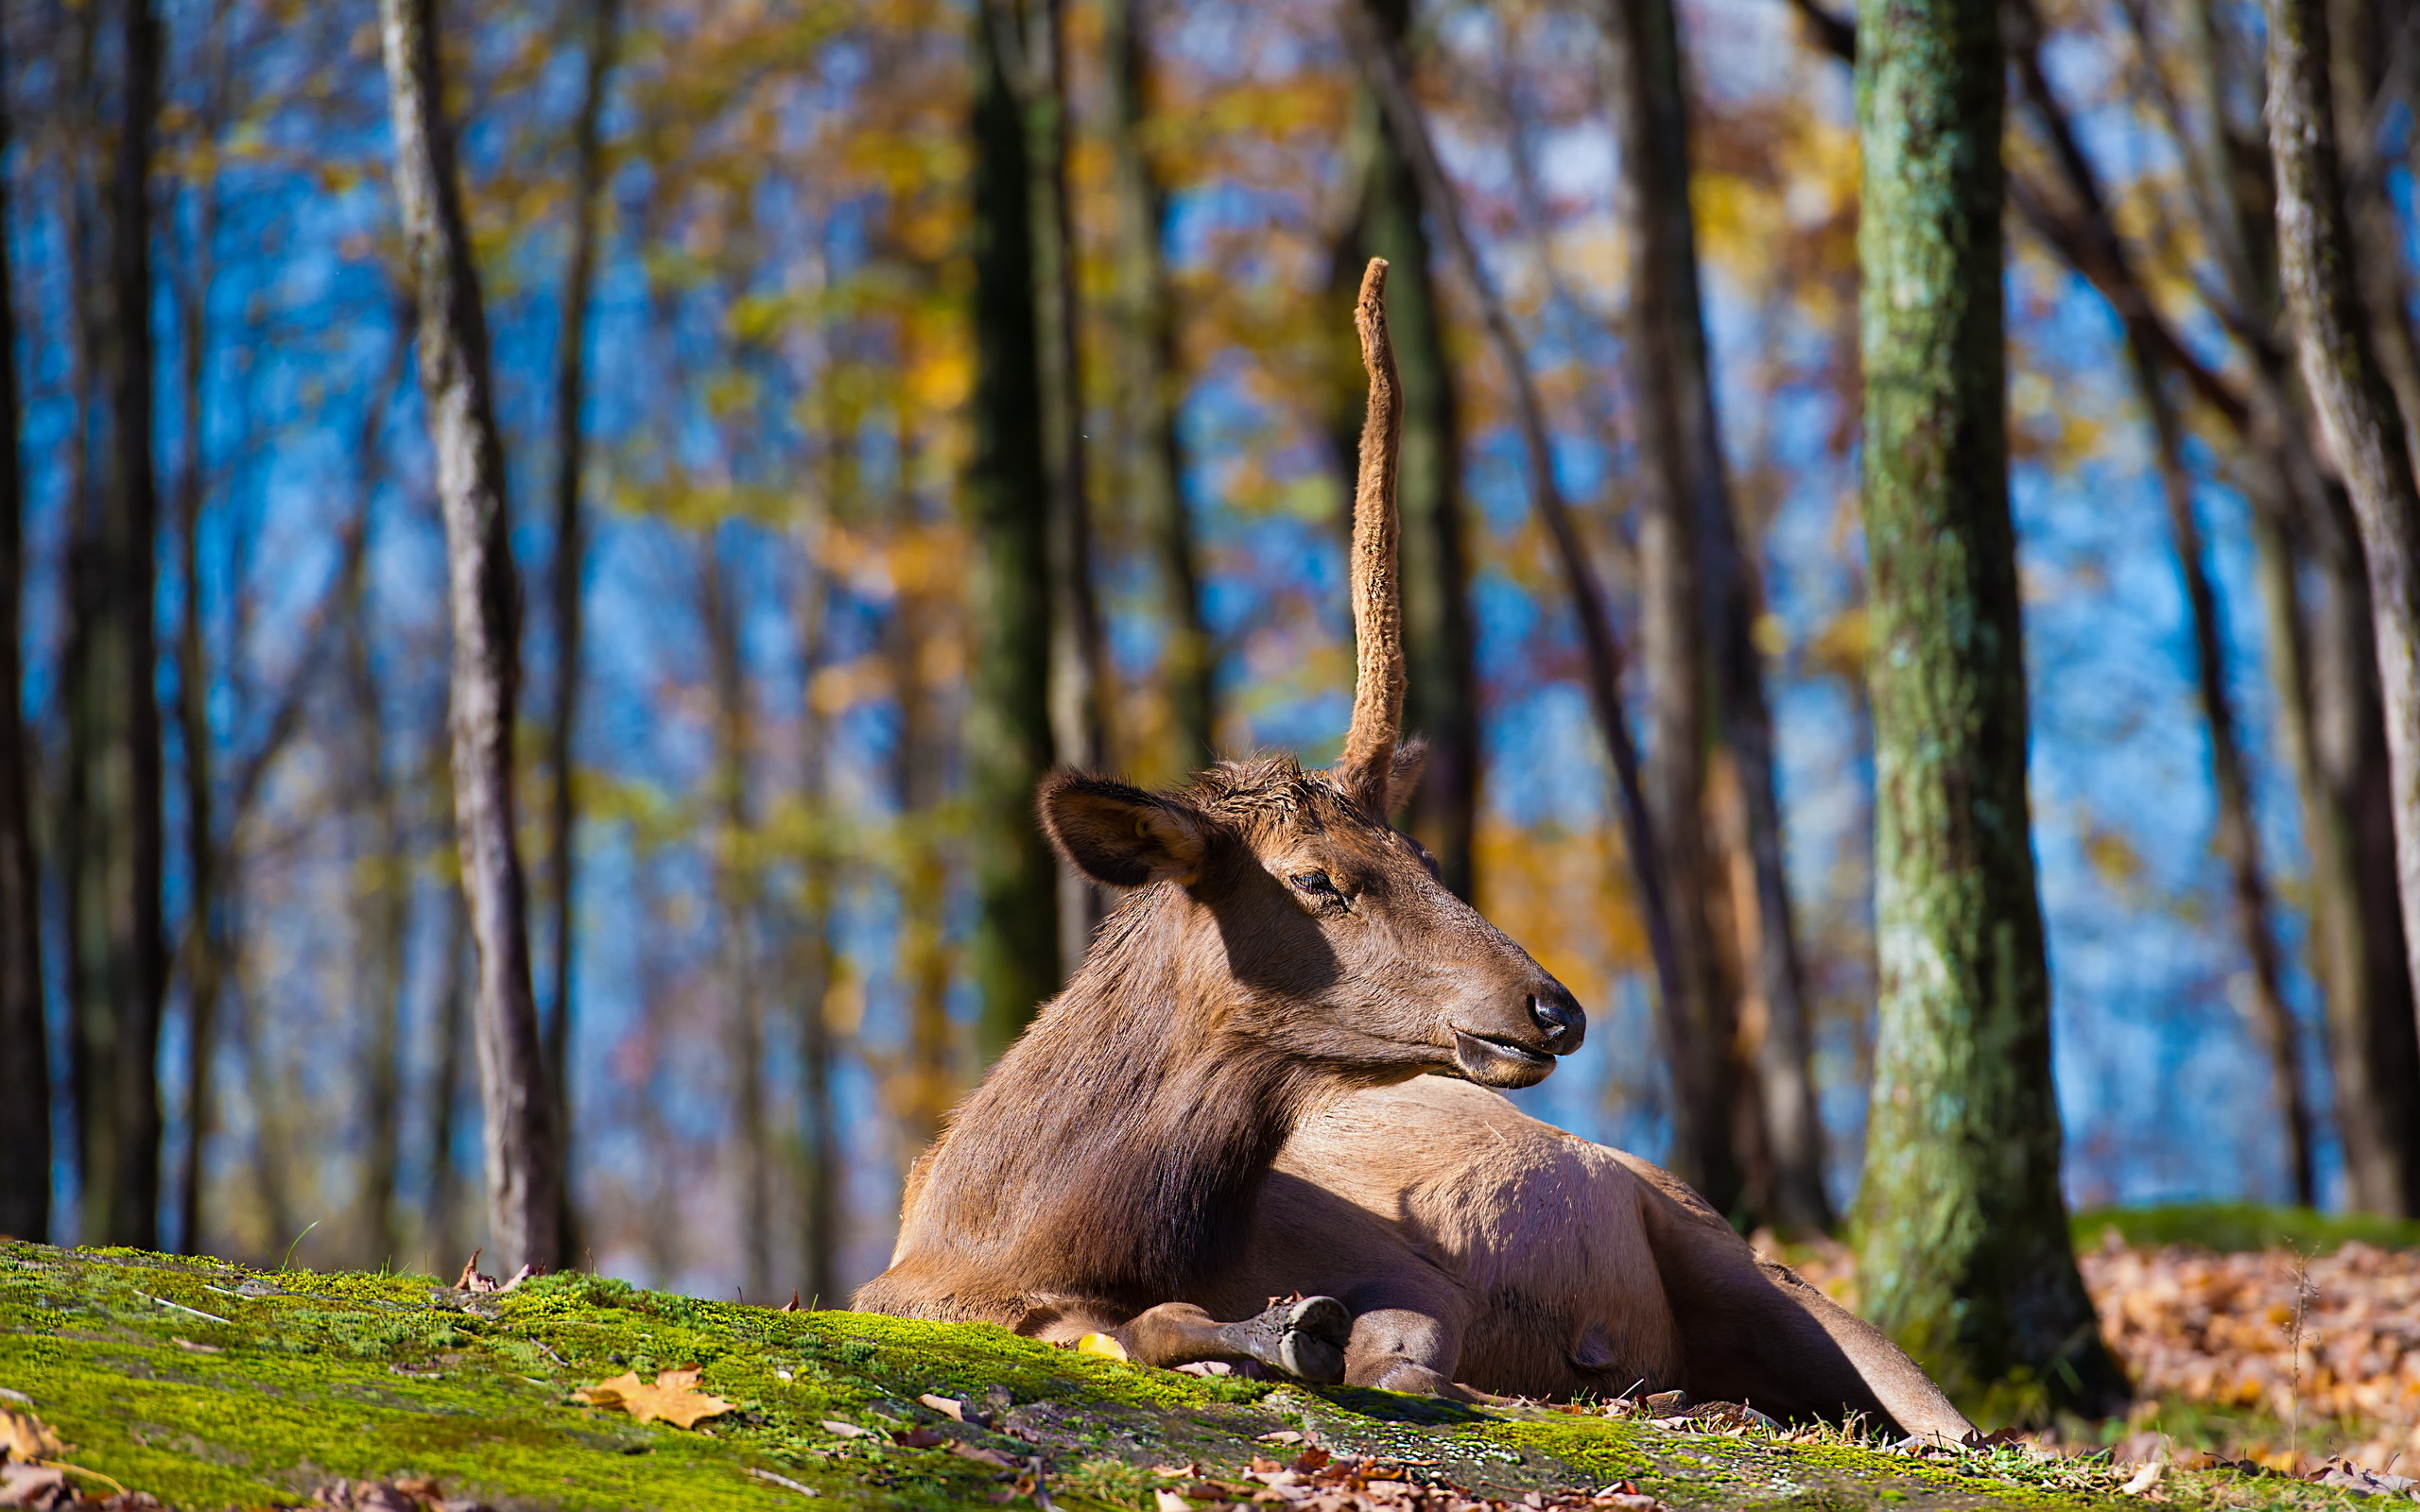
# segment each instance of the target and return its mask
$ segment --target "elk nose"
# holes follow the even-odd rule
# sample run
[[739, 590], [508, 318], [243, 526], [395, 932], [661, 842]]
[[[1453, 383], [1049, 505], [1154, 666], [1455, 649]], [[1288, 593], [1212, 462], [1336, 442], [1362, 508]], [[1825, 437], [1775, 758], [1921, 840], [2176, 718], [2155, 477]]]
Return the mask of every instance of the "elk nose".
[[1578, 1048], [1585, 1033], [1585, 1014], [1566, 991], [1533, 994], [1530, 1001], [1530, 1016], [1542, 1034], [1547, 1049], [1557, 1055], [1566, 1054]]

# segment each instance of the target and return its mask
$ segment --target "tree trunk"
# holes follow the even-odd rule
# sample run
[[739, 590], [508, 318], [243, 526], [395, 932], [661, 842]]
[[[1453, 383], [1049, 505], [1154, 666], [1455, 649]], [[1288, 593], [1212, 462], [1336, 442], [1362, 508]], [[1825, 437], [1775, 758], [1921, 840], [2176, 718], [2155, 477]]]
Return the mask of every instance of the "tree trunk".
[[400, 1036], [411, 880], [399, 790], [387, 769], [389, 736], [382, 695], [372, 662], [365, 553], [353, 563], [354, 580], [345, 590], [350, 610], [345, 617], [345, 686], [355, 735], [354, 810], [367, 831], [354, 856], [354, 937], [357, 952], [355, 1020], [363, 1032], [358, 1071], [364, 1145], [358, 1196], [364, 1263], [393, 1265], [404, 1243], [397, 1194], [403, 1106]]
[[2251, 1018], [2270, 1062], [2273, 1099], [2286, 1137], [2284, 1152], [2294, 1203], [2307, 1209], [2317, 1204], [2313, 1119], [2304, 1089], [2299, 1032], [2283, 989], [2283, 954], [2276, 937], [2250, 785], [2229, 698], [2224, 630], [2213, 583], [2207, 572], [2178, 420], [2161, 387], [2161, 376], [2140, 343], [2130, 343], [2137, 384], [2152, 415], [2155, 453], [2190, 619], [2196, 681], [2210, 746], [2218, 850], [2229, 871], [2238, 928], [2251, 971]]
[[[1478, 258], [1398, 59], [1376, 19], [1358, 4], [1345, 11], [1345, 31], [1366, 79], [1376, 93], [1414, 177], [1423, 204], [1442, 234], [1451, 262], [1478, 302], [1485, 335], [1511, 384], [1533, 497], [1556, 551], [1581, 632], [1587, 694], [1606, 745], [1614, 778], [1614, 802], [1657, 977], [1659, 1005], [1668, 1043], [1686, 1031], [1673, 1018], [1685, 1004], [1660, 846], [1619, 688], [1623, 659], [1605, 597], [1555, 473], [1544, 407], [1508, 314]], [[1720, 1107], [1709, 1089], [1676, 1085], [1675, 1168], [1689, 1178], [1686, 1157], [1707, 1135], [1697, 1119]], [[1691, 1064], [1675, 1058], [1676, 1079]]]
[[987, 6], [976, 19], [972, 190], [974, 217], [975, 440], [966, 483], [975, 561], [969, 598], [973, 660], [965, 740], [978, 916], [971, 951], [981, 999], [978, 1049], [987, 1061], [1011, 1042], [1061, 980], [1059, 869], [1032, 814], [1034, 787], [1054, 764], [1050, 688], [1049, 485], [1044, 464], [1028, 145], [999, 46], [1001, 30]]
[[2389, 761], [2389, 808], [2409, 977], [2420, 996], [2420, 500], [2401, 414], [2376, 355], [2360, 301], [2335, 148], [2325, 17], [2317, 0], [2267, 0], [2270, 146], [2275, 179], [2280, 281], [2293, 323], [2302, 374], [2353, 505], [2366, 567]]
[[[2308, 404], [2274, 347], [2256, 344], [2248, 427], [2253, 530], [2284, 736], [2301, 802], [2310, 892], [2311, 966], [2323, 990], [2334, 1107], [2352, 1207], [2392, 1215], [2420, 1215], [2420, 1047], [2393, 868], [2391, 822], [2381, 822], [2388, 774], [2366, 583], [2348, 507], [2309, 450]], [[2265, 139], [2235, 129], [2219, 105], [2204, 105], [2200, 156], [2209, 181], [2207, 237], [2221, 249], [2237, 306], [2265, 327], [2278, 319], [2273, 185]], [[2249, 50], [2225, 46], [2212, 8], [2192, 0], [2187, 57], [2204, 102], [2263, 95], [2262, 78], [2225, 77], [2221, 60]]]
[[2014, 533], [2007, 492], [2001, 222], [2003, 53], [1994, 0], [1863, 0], [1856, 91], [1865, 164], [1859, 237], [1865, 407], [1863, 507], [1871, 569], [1880, 1026], [1860, 1212], [1863, 1308], [1957, 1399], [1995, 1416], [2042, 1418], [2055, 1404], [2095, 1416], [2125, 1400], [2126, 1382], [2102, 1343], [2071, 1253], [2059, 1177], [2061, 1136], [2051, 1073], [2048, 981], [2029, 825], [2027, 704]]
[[[2283, 989], [2283, 954], [2276, 939], [2252, 798], [2229, 697], [2224, 629], [2213, 584], [2204, 566], [2201, 529], [2194, 510], [2192, 480], [2183, 453], [2184, 424], [2164, 385], [2164, 343], [2155, 336], [2155, 315], [2147, 299], [2120, 298], [2111, 301], [2124, 330], [2134, 379], [2152, 423], [2153, 450], [2188, 611], [2195, 679], [2210, 744], [2218, 849], [2228, 869], [2236, 919], [2252, 975], [2252, 1025], [2270, 1060], [2273, 1097], [2286, 1136], [2285, 1153], [2292, 1200], [2307, 1208], [2315, 1204], [2311, 1114], [2303, 1088], [2299, 1034]], [[2123, 271], [2124, 287], [2138, 288], [2094, 171], [2053, 93], [2040, 59], [2041, 28], [2030, 2], [2017, 9], [2015, 71], [2090, 233], [2100, 244], [2095, 262]]]
[[[1651, 768], [1686, 973], [1702, 999], [1691, 1015], [1703, 1040], [1686, 1052], [1710, 1060], [1699, 1077], [1732, 1108], [1725, 1148], [1709, 1153], [1708, 1173], [1728, 1168], [1729, 1205], [1793, 1232], [1823, 1231], [1833, 1220], [1824, 1182], [1821, 1121], [1811, 1080], [1804, 984], [1783, 858], [1771, 717], [1754, 630], [1760, 610], [1754, 574], [1741, 541], [1720, 438], [1690, 212], [1686, 96], [1677, 18], [1668, 0], [1607, 6], [1625, 156], [1634, 201], [1628, 357], [1644, 490], [1640, 547], [1644, 598], [1642, 640], [1659, 740]], [[1719, 841], [1712, 856], [1694, 839], [1701, 830]], [[1709, 784], [1709, 749], [1719, 765]]]
[[810, 540], [804, 565], [804, 583], [798, 597], [799, 662], [808, 679], [802, 718], [802, 794], [809, 811], [811, 839], [801, 868], [801, 905], [795, 924], [798, 960], [795, 972], [801, 1072], [799, 1126], [801, 1239], [805, 1288], [814, 1304], [841, 1297], [837, 1266], [845, 1160], [839, 1147], [832, 1085], [835, 1053], [828, 1005], [838, 962], [832, 934], [834, 859], [824, 839], [830, 821], [828, 728], [811, 694], [813, 677], [826, 662], [824, 578]]
[[[49, 1067], [40, 951], [39, 878], [28, 794], [31, 748], [22, 713], [23, 663], [21, 641], [26, 497], [20, 450], [20, 406], [15, 357], [14, 285], [6, 235], [0, 235], [0, 1234], [40, 1242], [49, 1238], [52, 1168]], [[12, 121], [8, 94], [11, 72], [4, 36], [0, 36], [0, 165], [9, 160]], [[0, 227], [11, 225], [8, 177], [0, 171]]]
[[728, 1016], [725, 1043], [732, 1136], [726, 1147], [738, 1167], [735, 1181], [745, 1290], [763, 1299], [771, 1293], [772, 1163], [765, 1102], [766, 1027], [756, 971], [758, 902], [751, 844], [750, 780], [751, 722], [737, 588], [725, 561], [720, 535], [725, 527], [710, 527], [700, 541], [700, 610], [708, 649], [715, 725], [715, 765], [712, 787], [713, 884], [717, 911], [719, 968]]
[[[1115, 765], [1107, 716], [1114, 687], [1093, 576], [1093, 524], [1090, 513], [1078, 262], [1069, 176], [1074, 129], [1063, 0], [983, 0], [1024, 126], [1035, 344], [1042, 471], [1046, 486], [1046, 537], [1047, 579], [1048, 710], [1055, 758], [1062, 765], [1096, 771]], [[1062, 975], [1072, 974], [1088, 951], [1093, 932], [1103, 912], [1099, 890], [1070, 866], [1057, 866], [1059, 954]]]
[[[943, 690], [930, 686], [924, 671], [931, 629], [944, 610], [925, 590], [900, 592], [885, 629], [899, 718], [894, 747], [892, 781], [900, 875], [899, 973], [906, 999], [908, 1031], [903, 1062], [890, 1078], [890, 1102], [903, 1152], [910, 1161], [937, 1134], [960, 1090], [954, 1030], [947, 1008], [952, 959], [944, 933], [948, 876], [940, 816], [947, 767], [941, 722]], [[893, 517], [908, 529], [919, 528], [912, 497], [901, 497]]]
[[[434, 1269], [448, 1273], [460, 1258], [468, 1256], [458, 1227], [458, 1204], [454, 1151], [463, 1075], [462, 1049], [475, 977], [466, 901], [458, 885], [445, 889], [442, 970], [432, 1021], [436, 1033], [428, 1098], [430, 1115], [426, 1185], [422, 1225], [424, 1247], [433, 1250]], [[432, 786], [442, 782], [442, 773], [432, 774]]]
[[71, 553], [72, 641], [64, 682], [72, 708], [69, 849], [71, 973], [85, 1242], [157, 1247], [161, 1117], [155, 1069], [166, 963], [162, 919], [163, 826], [161, 730], [154, 679], [157, 501], [152, 455], [152, 344], [150, 339], [149, 191], [152, 137], [158, 108], [158, 29], [147, 0], [121, 0], [122, 73], [110, 222], [107, 316], [97, 320], [95, 379], [110, 388], [108, 433], [88, 468], [104, 502]]
[[1218, 661], [1203, 613], [1199, 553], [1184, 490], [1184, 461], [1177, 417], [1184, 386], [1175, 318], [1176, 297], [1168, 277], [1163, 242], [1168, 197], [1146, 146], [1150, 115], [1151, 70], [1143, 0], [1115, 0], [1103, 12], [1115, 118], [1111, 143], [1119, 215], [1118, 287], [1126, 475], [1157, 556], [1167, 596], [1164, 674], [1174, 726], [1175, 773], [1190, 772], [1216, 758]]
[[560, 1150], [531, 989], [525, 885], [515, 833], [512, 741], [516, 687], [515, 583], [510, 552], [502, 446], [494, 421], [485, 323], [448, 128], [442, 115], [434, 0], [380, 0], [382, 44], [390, 95], [398, 197], [418, 300], [420, 371], [446, 531], [452, 654], [450, 723], [463, 877], [479, 959], [477, 1009], [492, 1260], [507, 1272], [525, 1263], [545, 1271], [559, 1263]]
[[[1445, 349], [1443, 313], [1435, 279], [1421, 192], [1394, 122], [1374, 92], [1357, 102], [1346, 153], [1360, 188], [1353, 219], [1339, 242], [1329, 286], [1336, 309], [1350, 310], [1369, 257], [1389, 261], [1388, 314], [1404, 404], [1399, 474], [1400, 559], [1407, 674], [1405, 730], [1428, 741], [1429, 764], [1409, 809], [1409, 826], [1436, 857], [1446, 886], [1466, 900], [1473, 896], [1481, 754], [1475, 626], [1470, 600], [1469, 531], [1463, 495], [1458, 388]], [[1346, 477], [1351, 478], [1362, 419], [1357, 348], [1347, 346], [1353, 383], [1340, 390], [1329, 429]], [[1410, 26], [1409, 0], [1371, 0], [1367, 9], [1387, 45], [1399, 51]]]
[[567, 1257], [578, 1253], [571, 1164], [570, 1042], [574, 1014], [576, 823], [574, 750], [583, 647], [584, 523], [580, 501], [585, 451], [583, 410], [588, 311], [594, 288], [599, 198], [605, 174], [600, 122], [618, 36], [620, 0], [597, 0], [589, 17], [583, 92], [574, 125], [571, 246], [560, 301], [555, 397], [555, 554], [550, 587], [557, 679], [547, 730], [550, 977], [544, 1041], [557, 1126], [564, 1152], [564, 1176], [560, 1185], [559, 1252]]

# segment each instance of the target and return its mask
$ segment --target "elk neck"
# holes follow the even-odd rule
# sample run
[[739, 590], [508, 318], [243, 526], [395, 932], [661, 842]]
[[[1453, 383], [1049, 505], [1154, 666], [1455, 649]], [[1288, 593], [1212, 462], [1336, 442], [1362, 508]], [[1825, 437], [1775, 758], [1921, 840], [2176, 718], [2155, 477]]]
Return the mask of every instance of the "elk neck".
[[1261, 1181], [1301, 1117], [1344, 1089], [1314, 1068], [1266, 1048], [1241, 1030], [1246, 990], [1233, 978], [1216, 931], [1199, 928], [1201, 905], [1174, 884], [1155, 884], [1114, 912], [1081, 968], [962, 1106], [934, 1157], [908, 1221], [908, 1246], [939, 1250], [1017, 1284], [1144, 1305], [1187, 1295], [1239, 1254]]

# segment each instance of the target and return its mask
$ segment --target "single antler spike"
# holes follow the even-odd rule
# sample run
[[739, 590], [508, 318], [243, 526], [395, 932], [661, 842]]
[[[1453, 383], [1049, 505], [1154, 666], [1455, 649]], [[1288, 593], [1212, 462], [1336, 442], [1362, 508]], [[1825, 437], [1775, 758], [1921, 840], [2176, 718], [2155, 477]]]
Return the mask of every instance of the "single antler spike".
[[1338, 770], [1349, 793], [1372, 809], [1386, 810], [1390, 774], [1400, 728], [1406, 687], [1398, 565], [1397, 463], [1401, 428], [1399, 383], [1385, 315], [1386, 259], [1370, 259], [1356, 305], [1356, 319], [1369, 387], [1355, 499], [1350, 571], [1357, 645], [1357, 679], [1351, 721]]

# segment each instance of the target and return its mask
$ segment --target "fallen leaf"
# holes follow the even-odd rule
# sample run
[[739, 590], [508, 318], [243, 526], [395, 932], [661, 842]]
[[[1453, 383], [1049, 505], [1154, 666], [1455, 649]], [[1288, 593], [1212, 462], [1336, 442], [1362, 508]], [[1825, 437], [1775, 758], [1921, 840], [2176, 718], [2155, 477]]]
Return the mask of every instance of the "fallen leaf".
[[1152, 1474], [1175, 1478], [1197, 1477], [1201, 1473], [1201, 1468], [1198, 1463], [1176, 1464], [1157, 1464], [1151, 1467]]
[[2123, 1494], [2138, 1496], [2146, 1494], [2158, 1485], [2164, 1473], [2164, 1465], [2155, 1461], [2142, 1464], [2120, 1488]]
[[952, 1440], [946, 1447], [950, 1452], [964, 1458], [1003, 1469], [1016, 1468], [1018, 1461], [995, 1450]]
[[633, 1371], [574, 1393], [574, 1400], [589, 1405], [622, 1408], [639, 1421], [663, 1420], [683, 1429], [693, 1429], [698, 1422], [732, 1412], [735, 1404], [697, 1391], [700, 1371], [694, 1368], [661, 1371], [652, 1386], [642, 1383]]
[[1234, 1367], [1230, 1363], [1221, 1361], [1187, 1362], [1174, 1366], [1175, 1370], [1206, 1378], [1225, 1377], [1234, 1373]]
[[223, 1353], [224, 1349], [220, 1347], [199, 1343], [181, 1337], [172, 1337], [172, 1342], [180, 1348], [191, 1352], [210, 1354]]
[[957, 1421], [965, 1422], [965, 1418], [962, 1402], [959, 1400], [943, 1397], [936, 1394], [926, 1393], [919, 1396], [918, 1400], [923, 1404]]
[[1126, 1361], [1131, 1357], [1123, 1345], [1112, 1335], [1101, 1332], [1091, 1332], [1080, 1337], [1074, 1347], [1076, 1352], [1092, 1354], [1117, 1361]]
[[950, 1441], [947, 1436], [935, 1430], [921, 1427], [901, 1431], [894, 1431], [890, 1435], [894, 1442], [903, 1447], [914, 1449], [922, 1449], [937, 1447]]
[[1258, 1435], [1255, 1441], [1282, 1444], [1297, 1444], [1305, 1441], [1305, 1435], [1299, 1432], [1288, 1430], [1282, 1430]]
[[852, 1438], [871, 1436], [872, 1431], [845, 1421], [831, 1419], [822, 1419], [819, 1425], [826, 1431], [843, 1438]]
[[479, 1294], [493, 1294], [502, 1289], [494, 1278], [479, 1273], [476, 1268], [477, 1262], [483, 1252], [483, 1248], [476, 1248], [465, 1263], [455, 1285], [456, 1289]]
[[798, 1291], [794, 1289], [792, 1297], [786, 1304], [776, 1310], [783, 1313], [794, 1313], [800, 1311], [800, 1297]]
[[1298, 1454], [1291, 1467], [1297, 1473], [1309, 1473], [1328, 1465], [1333, 1457], [1327, 1450], [1315, 1446], [1305, 1448]]
[[1162, 1487], [1154, 1492], [1155, 1503], [1155, 1512], [1191, 1512], [1190, 1504], [1184, 1497]]
[[0, 1409], [0, 1457], [11, 1457], [23, 1463], [60, 1458], [71, 1451], [48, 1426], [32, 1414]]

